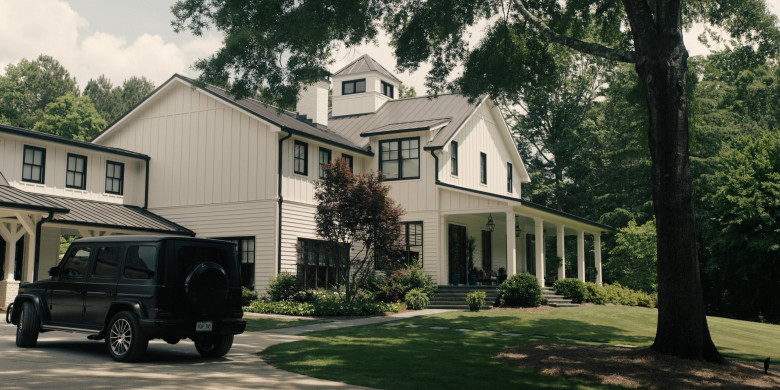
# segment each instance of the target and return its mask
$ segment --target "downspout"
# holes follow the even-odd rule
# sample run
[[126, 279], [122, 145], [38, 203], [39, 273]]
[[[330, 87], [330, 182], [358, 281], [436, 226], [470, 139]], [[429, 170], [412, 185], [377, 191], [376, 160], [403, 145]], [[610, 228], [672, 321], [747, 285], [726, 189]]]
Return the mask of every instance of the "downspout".
[[145, 211], [148, 207], [148, 203], [149, 193], [148, 189], [149, 185], [149, 173], [150, 171], [149, 160], [146, 160], [146, 164], [145, 185], [144, 204], [143, 208]]
[[292, 136], [291, 132], [279, 139], [278, 152], [278, 217], [279, 215], [278, 224], [278, 228], [277, 253], [278, 257], [277, 262], [277, 274], [281, 273], [281, 253], [282, 231], [282, 208], [283, 204], [282, 187], [282, 175], [283, 153], [283, 142]]
[[41, 233], [43, 224], [50, 221], [54, 218], [54, 213], [50, 211], [48, 216], [44, 218], [36, 224], [35, 245], [34, 266], [34, 270], [32, 280], [33, 282], [38, 279], [39, 265], [40, 251]]
[[435, 151], [436, 150], [433, 149], [429, 150], [435, 161], [435, 184], [439, 184], [440, 183], [439, 179], [438, 162], [438, 157], [435, 153]]

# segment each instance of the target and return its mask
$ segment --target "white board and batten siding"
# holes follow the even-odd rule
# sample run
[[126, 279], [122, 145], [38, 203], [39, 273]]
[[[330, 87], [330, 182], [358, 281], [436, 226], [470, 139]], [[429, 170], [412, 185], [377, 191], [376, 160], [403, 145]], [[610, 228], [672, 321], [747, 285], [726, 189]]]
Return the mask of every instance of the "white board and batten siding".
[[422, 263], [425, 273], [431, 276], [436, 283], [443, 284], [447, 282], [443, 280], [439, 280], [440, 274], [440, 249], [439, 214], [435, 211], [429, 211], [427, 212], [414, 212], [405, 214], [402, 218], [402, 222], [423, 222], [423, 236]]
[[[114, 203], [143, 206], [145, 186], [145, 160], [50, 141], [4, 133], [0, 133], [0, 170], [5, 178], [12, 186], [29, 192]], [[45, 149], [44, 184], [26, 182], [22, 180], [22, 173], [24, 150], [25, 145]], [[87, 158], [85, 190], [68, 188], [66, 184], [67, 154], [76, 154]], [[124, 163], [124, 189], [123, 196], [105, 193], [106, 169], [106, 161]]]

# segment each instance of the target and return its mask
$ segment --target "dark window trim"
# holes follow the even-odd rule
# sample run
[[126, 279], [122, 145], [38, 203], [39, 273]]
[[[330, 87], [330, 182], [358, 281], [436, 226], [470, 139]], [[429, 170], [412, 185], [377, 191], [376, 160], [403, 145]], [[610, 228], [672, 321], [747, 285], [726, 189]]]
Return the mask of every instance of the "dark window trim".
[[[328, 164], [332, 162], [332, 150], [327, 148], [321, 147], [319, 147], [318, 158], [319, 176], [320, 178], [324, 178], [324, 171], [323, 166], [324, 164]], [[328, 159], [328, 161], [322, 161], [323, 153], [327, 153]]]
[[351, 155], [344, 153], [342, 153], [342, 158], [343, 158], [348, 161], [348, 166], [351, 172], [354, 172], [354, 157]]
[[[105, 188], [105, 181], [104, 184], [104, 189], [107, 194], [123, 195], [124, 189], [124, 182], [125, 174], [124, 176], [125, 167], [124, 163], [108, 160], [106, 162], [106, 179], [120, 180], [120, 190], [117, 192], [113, 191], [109, 191], [109, 190]], [[117, 178], [113, 176], [108, 176], [108, 169], [109, 165], [117, 165], [121, 166], [121, 177]]]
[[[389, 181], [410, 180], [420, 179], [421, 164], [420, 143], [420, 137], [407, 137], [405, 138], [401, 138], [386, 140], [379, 141], [379, 170], [381, 173], [383, 164], [382, 155], [382, 145], [386, 143], [397, 142], [398, 144], [398, 178], [385, 178], [385, 181]], [[401, 142], [407, 140], [417, 140], [418, 148], [418, 167], [417, 176], [411, 177], [413, 176], [405, 177], [402, 174], [402, 169], [401, 148]]]
[[513, 167], [511, 162], [507, 162], [507, 190], [509, 193], [513, 193]]
[[[392, 99], [394, 99], [394, 86], [391, 84], [384, 81], [381, 81], [382, 94], [391, 98]], [[390, 92], [388, 95], [386, 92], [388, 88]]]
[[[365, 93], [366, 91], [367, 85], [366, 80], [367, 79], [363, 78], [361, 79], [357, 79], [345, 81], [342, 82], [342, 95], [348, 95], [361, 93]], [[345, 85], [347, 84], [353, 84], [353, 92], [349, 93], [345, 93]], [[362, 91], [358, 91], [357, 88], [357, 83], [361, 81], [363, 81], [364, 85], [364, 89]]]
[[457, 141], [451, 141], [451, 174], [455, 176], [458, 176], [458, 146], [459, 146]]
[[[423, 251], [424, 245], [424, 221], [421, 220], [417, 221], [403, 221], [405, 233], [405, 239], [404, 243], [405, 247], [405, 253], [408, 255], [411, 246], [409, 243], [410, 232], [409, 227], [413, 224], [419, 224], [421, 233], [420, 237], [420, 241], [419, 245], [413, 245], [420, 247], [420, 262], [419, 266], [422, 267], [424, 266], [424, 255]], [[407, 261], [409, 260], [407, 256]]]
[[[66, 160], [66, 188], [75, 189], [86, 190], [87, 168], [88, 158], [85, 156], [73, 153], [67, 153]], [[68, 185], [67, 182], [67, 174], [71, 172], [77, 174], [80, 172], [74, 171], [69, 171], [69, 161], [71, 157], [78, 159], [83, 159], [84, 163], [83, 172], [79, 173], [83, 175], [82, 182], [82, 186]]]
[[[295, 140], [293, 148], [293, 170], [295, 174], [299, 174], [301, 175], [308, 176], [308, 143], [299, 140]], [[299, 158], [296, 154], [296, 146], [303, 146], [303, 157]], [[296, 165], [296, 160], [303, 160], [303, 171], [298, 171]]]
[[[27, 182], [40, 184], [44, 184], [45, 180], [46, 154], [46, 149], [44, 148], [33, 146], [28, 145], [24, 145], [22, 158], [23, 162], [22, 173], [22, 181]], [[41, 170], [40, 181], [33, 180], [24, 178], [24, 166], [29, 164], [25, 164], [25, 156], [28, 150], [35, 151], [42, 151], [41, 167], [40, 165]], [[28, 165], [36, 166], [34, 163]]]
[[480, 152], [480, 183], [484, 185], [487, 185], [487, 157], [486, 153]]

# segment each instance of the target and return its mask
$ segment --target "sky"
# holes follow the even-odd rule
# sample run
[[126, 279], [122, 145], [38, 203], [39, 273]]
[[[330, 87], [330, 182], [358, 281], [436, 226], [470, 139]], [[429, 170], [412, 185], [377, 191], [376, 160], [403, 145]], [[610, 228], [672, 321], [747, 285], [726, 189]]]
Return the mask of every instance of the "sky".
[[[172, 17], [170, 8], [176, 0], [0, 0], [0, 53], [0, 74], [8, 64], [17, 63], [23, 58], [34, 59], [40, 54], [48, 54], [60, 61], [75, 77], [80, 87], [84, 87], [88, 80], [104, 74], [116, 85], [133, 75], [144, 76], [159, 85], [175, 73], [196, 77], [197, 73], [190, 67], [196, 60], [212, 54], [220, 47], [221, 39], [217, 32], [209, 32], [198, 38], [188, 33], [175, 33], [170, 24]], [[335, 53], [335, 62], [330, 70], [334, 72], [363, 54], [368, 54], [389, 69], [396, 68], [387, 36], [382, 36], [377, 44], [368, 44]], [[423, 64], [415, 73], [393, 72], [406, 84], [415, 87], [419, 95], [425, 94], [424, 79], [429, 67]], [[690, 55], [706, 54], [707, 49], [695, 39], [701, 29], [696, 27], [684, 37]], [[766, 0], [773, 13], [780, 15], [780, 0]], [[469, 42], [476, 43], [482, 35], [481, 28], [476, 27]]]

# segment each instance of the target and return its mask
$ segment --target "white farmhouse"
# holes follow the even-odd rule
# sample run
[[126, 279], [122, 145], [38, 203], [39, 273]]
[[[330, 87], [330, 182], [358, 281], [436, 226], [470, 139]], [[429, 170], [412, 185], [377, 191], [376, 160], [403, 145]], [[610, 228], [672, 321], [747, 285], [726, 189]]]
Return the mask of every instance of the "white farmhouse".
[[[33, 279], [34, 269], [45, 269], [56, 260], [55, 239], [58, 234], [114, 234], [140, 231], [228, 239], [239, 244], [245, 285], [264, 290], [270, 278], [281, 272], [302, 273], [308, 286], [328, 286], [340, 271], [337, 264], [329, 258], [315, 232], [314, 181], [320, 177], [320, 164], [345, 157], [356, 172], [382, 171], [388, 179], [392, 198], [406, 209], [404, 228], [408, 257], [417, 259], [438, 284], [450, 284], [457, 273], [465, 283], [465, 242], [470, 236], [476, 240], [475, 266], [495, 275], [501, 267], [510, 275], [520, 272], [534, 273], [544, 283], [545, 270], [543, 236], [557, 236], [557, 256], [564, 258], [564, 237], [577, 236], [577, 277], [585, 280], [585, 235], [593, 235], [596, 282], [601, 282], [600, 233], [611, 228], [521, 199], [521, 184], [530, 180], [501, 112], [491, 99], [483, 97], [473, 102], [459, 95], [397, 99], [400, 80], [370, 57], [364, 55], [326, 79], [301, 91], [297, 112], [284, 111], [251, 99], [235, 100], [222, 89], [211, 86], [199, 87], [188, 78], [176, 74], [88, 144], [18, 129], [0, 128], [0, 172], [6, 175], [7, 187], [0, 181], [0, 232], [7, 243], [23, 237], [44, 238], [47, 244], [24, 245], [21, 265], [14, 267], [14, 245], [6, 245], [5, 284], [10, 290], [17, 281]], [[78, 225], [66, 221], [82, 209], [71, 203], [95, 203], [133, 211], [133, 216], [111, 218], [113, 211], [107, 211], [108, 224], [87, 217]], [[84, 189], [71, 189], [71, 154], [85, 155]], [[36, 183], [26, 179], [36, 168], [36, 155], [28, 146], [45, 150], [46, 178]], [[110, 162], [123, 163], [123, 192], [113, 192]], [[25, 208], [23, 196], [30, 196], [29, 203], [52, 202], [51, 208]], [[43, 220], [42, 233], [35, 235], [36, 223]], [[328, 108], [328, 90], [332, 88], [332, 107]], [[139, 222], [142, 217], [153, 219], [157, 224]], [[20, 276], [9, 271], [13, 268], [25, 270]], [[565, 277], [562, 264], [556, 277]], [[22, 194], [14, 198], [3, 191]]]

